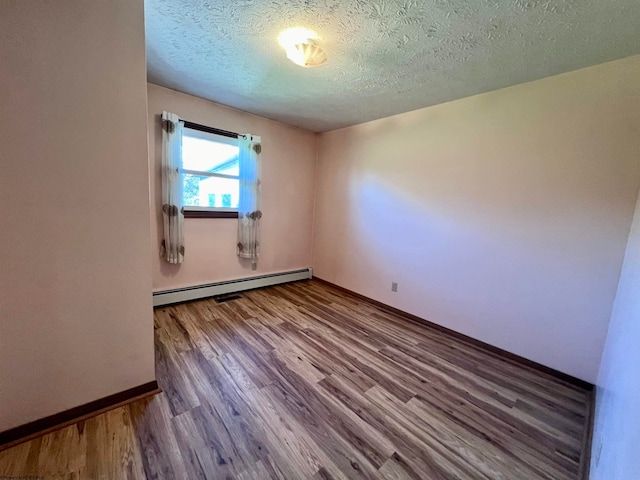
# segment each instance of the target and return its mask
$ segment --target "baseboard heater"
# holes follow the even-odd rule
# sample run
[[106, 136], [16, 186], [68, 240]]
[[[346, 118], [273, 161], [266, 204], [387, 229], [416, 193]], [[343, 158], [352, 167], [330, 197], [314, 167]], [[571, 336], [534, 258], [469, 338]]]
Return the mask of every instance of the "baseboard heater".
[[312, 278], [312, 267], [298, 270], [257, 276], [202, 285], [170, 290], [153, 292], [153, 306], [158, 307], [176, 303], [200, 299], [247, 290]]

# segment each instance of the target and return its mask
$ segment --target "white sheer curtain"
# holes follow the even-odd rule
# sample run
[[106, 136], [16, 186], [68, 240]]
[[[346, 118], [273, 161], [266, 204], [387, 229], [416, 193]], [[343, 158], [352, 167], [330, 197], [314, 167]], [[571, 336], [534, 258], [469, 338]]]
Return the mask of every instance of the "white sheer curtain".
[[260, 209], [261, 171], [260, 155], [261, 151], [261, 137], [249, 134], [238, 137], [239, 153], [239, 169], [240, 185], [238, 215], [238, 232], [237, 255], [242, 258], [252, 259], [255, 266], [259, 253], [259, 223], [262, 213]]
[[162, 116], [162, 206], [164, 229], [160, 255], [170, 264], [181, 264], [184, 259], [184, 242], [183, 229], [184, 221], [181, 171], [182, 165], [182, 135], [184, 122], [175, 114], [164, 111]]

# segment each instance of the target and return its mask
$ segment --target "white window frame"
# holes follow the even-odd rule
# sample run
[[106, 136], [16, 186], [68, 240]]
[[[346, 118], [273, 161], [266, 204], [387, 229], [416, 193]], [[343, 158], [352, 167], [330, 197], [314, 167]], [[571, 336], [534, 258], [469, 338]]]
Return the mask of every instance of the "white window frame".
[[[185, 218], [200, 218], [204, 217], [219, 218], [237, 218], [238, 208], [226, 207], [192, 206], [184, 205]], [[183, 126], [183, 138], [188, 130], [190, 138], [199, 138], [205, 140], [213, 140], [217, 142], [235, 146], [239, 145], [236, 138], [197, 128], [194, 128], [193, 124]], [[184, 176], [189, 174], [194, 176], [223, 178], [240, 180], [239, 175], [232, 175], [181, 168], [181, 176], [184, 187]], [[206, 214], [211, 212], [211, 216]], [[216, 215], [216, 213], [222, 214], [224, 215]]]

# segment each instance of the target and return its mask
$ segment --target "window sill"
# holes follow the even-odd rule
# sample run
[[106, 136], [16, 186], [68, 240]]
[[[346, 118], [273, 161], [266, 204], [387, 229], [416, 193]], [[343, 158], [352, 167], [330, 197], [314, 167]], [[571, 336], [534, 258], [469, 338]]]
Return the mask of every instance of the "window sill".
[[198, 210], [188, 210], [184, 209], [184, 218], [238, 218], [238, 211], [220, 211]]

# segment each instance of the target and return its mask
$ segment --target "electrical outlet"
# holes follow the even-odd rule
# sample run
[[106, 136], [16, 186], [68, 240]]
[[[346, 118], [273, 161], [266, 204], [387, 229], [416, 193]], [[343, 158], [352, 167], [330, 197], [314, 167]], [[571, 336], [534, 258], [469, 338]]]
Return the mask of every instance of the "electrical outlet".
[[398, 290], [398, 283], [396, 282], [392, 282], [391, 287], [391, 291], [393, 292], [397, 292]]

